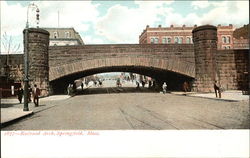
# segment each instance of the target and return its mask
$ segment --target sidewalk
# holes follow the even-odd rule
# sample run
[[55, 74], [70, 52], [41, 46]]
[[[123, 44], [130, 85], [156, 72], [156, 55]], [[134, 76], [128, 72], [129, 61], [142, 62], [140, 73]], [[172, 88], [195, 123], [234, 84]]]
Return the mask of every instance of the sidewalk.
[[14, 122], [14, 121], [25, 117], [33, 114], [33, 111], [23, 111], [23, 109], [17, 108], [11, 107], [13, 108], [1, 108], [1, 127], [2, 127], [9, 123]]
[[3, 127], [12, 122], [16, 121], [25, 117], [33, 114], [34, 112], [39, 111], [43, 109], [48, 108], [48, 106], [45, 106], [44, 103], [47, 102], [62, 100], [70, 98], [70, 96], [66, 95], [53, 95], [55, 96], [43, 97], [45, 98], [40, 98], [39, 101], [40, 106], [39, 107], [35, 107], [33, 103], [29, 103], [29, 111], [23, 111], [23, 101], [22, 104], [20, 104], [17, 98], [3, 99], [1, 99], [1, 127]]
[[205, 93], [189, 92], [171, 92], [171, 94], [182, 95], [197, 97], [207, 98], [212, 99], [222, 100], [229, 101], [249, 101], [249, 95], [244, 95], [243, 96], [242, 91], [236, 90], [232, 90], [228, 91], [225, 91], [221, 93], [221, 98], [216, 98], [215, 93]]

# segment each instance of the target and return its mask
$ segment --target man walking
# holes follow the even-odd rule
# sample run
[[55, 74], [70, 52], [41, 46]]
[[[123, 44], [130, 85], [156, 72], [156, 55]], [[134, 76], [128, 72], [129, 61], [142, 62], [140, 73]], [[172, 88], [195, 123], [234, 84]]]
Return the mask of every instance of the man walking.
[[23, 95], [23, 91], [22, 87], [20, 87], [17, 92], [18, 99], [21, 104], [22, 102]]
[[40, 89], [36, 87], [38, 86], [36, 84], [34, 85], [33, 94], [33, 100], [36, 108], [37, 106], [38, 108], [39, 102]]

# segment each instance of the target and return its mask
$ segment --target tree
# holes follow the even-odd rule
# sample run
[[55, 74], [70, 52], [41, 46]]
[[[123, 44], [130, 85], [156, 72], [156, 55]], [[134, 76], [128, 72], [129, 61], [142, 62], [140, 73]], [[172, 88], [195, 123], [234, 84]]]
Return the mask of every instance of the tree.
[[12, 36], [7, 35], [7, 34], [5, 31], [4, 33], [1, 40], [2, 42], [3, 49], [2, 52], [6, 52], [8, 54], [12, 53], [13, 54], [17, 53], [18, 52], [20, 48], [20, 44], [17, 44], [19, 45], [13, 43], [13, 41]]
[[13, 41], [12, 36], [7, 35], [7, 34], [5, 31], [1, 39], [1, 43], [3, 47], [1, 47], [1, 53], [3, 53], [3, 52], [7, 54], [6, 58], [6, 62], [5, 62], [3, 70], [5, 75], [7, 78], [7, 83], [10, 76], [14, 76], [13, 75], [13, 74], [11, 75], [11, 72], [9, 62], [9, 54], [12, 53], [10, 54], [15, 54], [19, 51], [20, 47], [20, 44], [17, 44], [19, 45], [13, 43]]

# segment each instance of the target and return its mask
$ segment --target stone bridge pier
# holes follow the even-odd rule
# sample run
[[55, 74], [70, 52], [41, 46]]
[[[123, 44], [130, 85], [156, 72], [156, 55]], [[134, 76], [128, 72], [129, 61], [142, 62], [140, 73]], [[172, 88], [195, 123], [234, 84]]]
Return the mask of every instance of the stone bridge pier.
[[215, 26], [209, 25], [205, 25], [196, 28], [192, 30], [193, 36], [194, 47], [195, 61], [195, 79], [196, 77], [195, 86], [196, 84], [195, 91], [208, 92], [214, 91], [213, 90], [213, 85], [216, 80], [220, 83], [220, 79], [218, 71], [217, 62], [216, 64], [217, 44], [217, 29]]
[[29, 70], [29, 85], [32, 87], [36, 84], [39, 89], [41, 89], [41, 96], [48, 96], [49, 94], [49, 60], [48, 55], [49, 41], [49, 32], [43, 29], [37, 28], [29, 28], [28, 31], [28, 57], [29, 61], [28, 66]]

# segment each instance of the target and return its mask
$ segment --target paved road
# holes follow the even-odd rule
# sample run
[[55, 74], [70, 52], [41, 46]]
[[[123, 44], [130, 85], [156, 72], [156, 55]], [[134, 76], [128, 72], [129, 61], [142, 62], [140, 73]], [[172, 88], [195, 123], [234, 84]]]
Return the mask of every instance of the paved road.
[[[229, 102], [217, 100], [168, 94], [163, 94], [150, 92], [148, 89], [141, 89], [139, 94], [135, 88], [113, 87], [100, 89], [94, 88], [88, 89], [84, 95], [78, 95], [68, 99], [50, 102], [44, 102], [43, 110], [36, 110], [34, 115], [2, 129], [3, 130], [77, 130], [81, 129], [96, 130], [123, 130], [121, 129], [132, 130], [136, 129], [145, 130], [182, 129], [238, 129], [249, 128], [249, 107], [247, 101], [237, 102]], [[121, 92], [119, 93], [112, 93], [114, 92]]]

